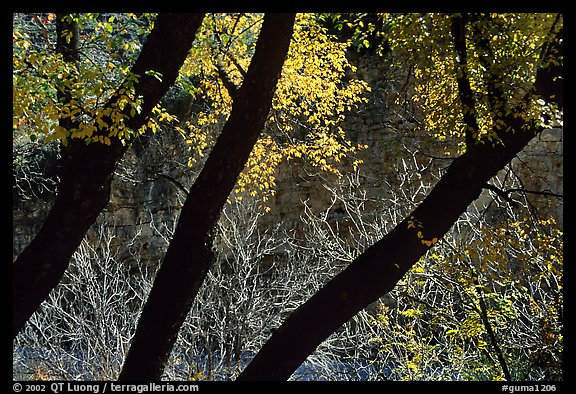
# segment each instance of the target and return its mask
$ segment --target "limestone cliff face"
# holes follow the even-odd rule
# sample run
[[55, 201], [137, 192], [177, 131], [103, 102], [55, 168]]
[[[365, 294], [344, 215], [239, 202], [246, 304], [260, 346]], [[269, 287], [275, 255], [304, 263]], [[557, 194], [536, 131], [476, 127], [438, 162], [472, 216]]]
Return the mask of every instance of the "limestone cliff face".
[[[116, 168], [109, 204], [99, 217], [87, 236], [96, 240], [105, 233], [114, 235], [111, 246], [112, 250], [124, 249], [121, 254], [127, 253], [137, 255], [144, 260], [155, 259], [163, 254], [167, 241], [162, 237], [168, 237], [176, 221], [184, 199], [183, 189], [187, 189], [191, 185], [194, 171], [186, 166], [186, 146], [179, 136], [167, 130], [152, 136], [145, 135], [133, 144]], [[37, 175], [31, 182], [35, 185], [41, 182], [49, 184], [42, 195], [34, 191], [39, 186], [17, 187], [17, 183], [28, 185], [19, 179], [23, 176], [14, 169], [13, 228], [13, 254], [15, 258], [31, 240], [39, 229], [48, 213], [56, 194], [57, 173], [53, 171], [45, 175], [50, 182], [42, 180], [40, 174], [43, 168], [57, 167], [57, 146], [48, 151], [40, 145], [29, 145], [27, 154], [38, 157], [43, 166], [36, 164], [32, 166], [28, 165], [27, 169]]]
[[[365, 199], [384, 199], [398, 196], [398, 191], [409, 186], [415, 199], [411, 203], [417, 204], [424, 195], [417, 190], [419, 183], [432, 185], [436, 182], [438, 171], [450, 164], [449, 158], [457, 155], [457, 147], [449, 142], [436, 140], [428, 133], [419, 129], [417, 120], [393, 104], [405, 81], [405, 77], [389, 70], [389, 66], [379, 58], [366, 56], [360, 57], [352, 55], [352, 60], [358, 67], [357, 76], [368, 82], [371, 87], [369, 102], [355, 112], [348, 114], [343, 127], [352, 141], [367, 145], [367, 149], [360, 152], [359, 157], [364, 162], [355, 180], [365, 191]], [[533, 192], [544, 192], [547, 194], [529, 193], [530, 202], [544, 215], [553, 215], [562, 226], [563, 199], [550, 196], [563, 194], [563, 129], [550, 129], [533, 139], [521, 154], [495, 179], [495, 185], [507, 191], [511, 189], [524, 189]], [[323, 186], [324, 182], [338, 182], [334, 177], [324, 175], [298, 161], [290, 161], [280, 168], [278, 176], [278, 191], [271, 204], [273, 213], [269, 220], [295, 220], [303, 211], [303, 200], [313, 209], [321, 211], [331, 205], [331, 193]], [[485, 190], [480, 199], [487, 203], [495, 197]], [[418, 172], [410, 177], [411, 183], [403, 171]], [[350, 175], [351, 168], [342, 167], [345, 175]], [[332, 210], [338, 217], [338, 206]], [[447, 149], [452, 156], [444, 155]]]
[[[158, 261], [163, 255], [185, 197], [185, 192], [191, 185], [201, 163], [195, 169], [187, 166], [187, 146], [178, 134], [167, 129], [155, 134], [142, 136], [128, 151], [116, 170], [110, 202], [87, 237], [98, 237], [99, 232], [108, 231], [115, 235], [112, 247], [146, 261]], [[357, 182], [364, 190], [367, 203], [395, 196], [408, 182], [401, 172], [408, 167], [412, 171], [411, 188], [416, 199], [409, 204], [417, 204], [424, 195], [416, 190], [420, 185], [434, 184], [436, 171], [449, 165], [443, 152], [447, 143], [437, 141], [418, 129], [417, 121], [394, 107], [393, 100], [404, 81], [391, 73], [379, 58], [356, 57], [352, 60], [358, 65], [357, 75], [369, 83], [372, 89], [367, 104], [347, 116], [343, 127], [353, 141], [369, 146], [358, 155], [364, 162], [357, 174], [343, 164], [342, 170], [345, 175], [354, 175]], [[335, 177], [323, 174], [294, 159], [282, 165], [277, 175], [277, 193], [269, 203], [271, 210], [262, 223], [292, 225], [304, 211], [304, 201], [313, 210], [321, 212], [332, 206], [330, 213], [335, 219], [345, 213], [332, 200], [332, 194], [324, 185], [339, 183]], [[551, 129], [536, 137], [500, 176], [503, 189], [520, 186], [530, 191], [561, 195], [563, 191], [563, 129]], [[48, 150], [35, 147], [36, 151], [26, 155], [41, 155], [43, 165], [36, 165], [37, 181], [42, 173], [51, 181], [51, 190], [40, 193], [15, 192], [22, 188], [22, 174], [15, 169], [24, 152], [14, 149], [13, 254], [17, 256], [38, 230], [51, 205], [57, 180], [52, 169], [57, 159], [57, 149]], [[555, 215], [562, 224], [562, 199], [530, 193], [531, 201], [541, 210]], [[481, 198], [490, 199], [495, 197], [486, 191]]]

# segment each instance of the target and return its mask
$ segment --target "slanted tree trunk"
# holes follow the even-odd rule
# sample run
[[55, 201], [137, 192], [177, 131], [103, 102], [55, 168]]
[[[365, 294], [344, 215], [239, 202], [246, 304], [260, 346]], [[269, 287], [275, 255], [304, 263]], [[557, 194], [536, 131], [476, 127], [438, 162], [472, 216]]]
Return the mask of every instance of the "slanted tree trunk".
[[[371, 246], [306, 302], [293, 312], [262, 348], [236, 380], [287, 380], [315, 349], [318, 345], [361, 310], [393, 289], [402, 277], [450, 228], [458, 218], [481, 193], [487, 182], [515, 157], [542, 128], [534, 123], [528, 123], [514, 113], [503, 118], [502, 126], [497, 132], [504, 145], [481, 144], [477, 143], [467, 145], [467, 152], [455, 160], [427, 197], [413, 212], [382, 239]], [[544, 89], [536, 91], [543, 97], [558, 104], [562, 108], [562, 83], [559, 79], [562, 75], [562, 67], [557, 64], [550, 64], [538, 72], [535, 87]], [[561, 56], [560, 34], [555, 41], [556, 56]]]
[[[109, 201], [111, 183], [115, 166], [128, 147], [115, 138], [109, 146], [99, 143], [86, 144], [83, 140], [72, 139], [67, 146], [62, 146], [61, 179], [56, 200], [45, 222], [34, 239], [18, 257], [13, 265], [13, 336], [15, 337], [26, 322], [61, 279], [68, 266], [70, 259], [88, 230]], [[131, 71], [139, 76], [135, 89], [136, 97], [143, 96], [142, 112], [126, 121], [126, 125], [133, 130], [138, 130], [145, 122], [152, 108], [156, 105], [176, 79], [178, 72], [190, 49], [196, 33], [203, 19], [204, 14], [160, 14], [157, 18], [153, 29]], [[75, 55], [70, 45], [61, 44], [65, 55]], [[162, 75], [162, 81], [144, 73], [150, 70], [158, 72]], [[114, 105], [117, 98], [113, 96], [108, 105]], [[70, 42], [75, 43], [74, 37]]]
[[263, 128], [271, 105], [272, 99], [290, 43], [295, 14], [265, 14], [255, 53], [241, 87], [236, 91], [231, 113], [221, 133], [200, 174], [191, 189], [182, 209], [175, 232], [157, 275], [139, 321], [136, 333], [124, 364], [119, 380], [159, 380], [180, 329], [213, 260], [210, 237], [210, 232], [216, 223], [221, 211]]

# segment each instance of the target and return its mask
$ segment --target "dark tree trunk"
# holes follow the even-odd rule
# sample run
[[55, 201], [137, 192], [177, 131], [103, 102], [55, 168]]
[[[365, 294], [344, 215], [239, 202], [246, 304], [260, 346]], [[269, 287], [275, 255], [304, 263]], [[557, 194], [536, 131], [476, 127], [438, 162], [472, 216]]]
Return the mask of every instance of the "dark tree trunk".
[[[111, 183], [115, 166], [128, 147], [116, 139], [112, 139], [110, 147], [100, 143], [87, 144], [82, 140], [70, 140], [68, 145], [62, 147], [61, 180], [55, 202], [45, 222], [37, 235], [13, 263], [13, 336], [15, 337], [26, 322], [61, 279], [72, 255], [88, 230], [109, 201]], [[142, 112], [125, 122], [130, 129], [137, 130], [144, 124], [149, 113], [173, 83], [190, 49], [196, 33], [203, 19], [203, 14], [160, 14], [156, 20], [155, 25], [131, 71], [140, 76], [135, 86], [137, 96], [143, 96]], [[162, 82], [144, 73], [150, 69], [163, 74]], [[113, 106], [117, 97], [113, 97], [108, 104]], [[65, 53], [72, 55], [69, 50], [64, 49]]]
[[218, 217], [264, 126], [278, 79], [289, 47], [295, 14], [266, 14], [256, 46], [256, 50], [243, 83], [236, 93], [231, 113], [221, 133], [200, 174], [192, 187], [181, 212], [175, 232], [157, 275], [141, 316], [119, 380], [158, 380], [161, 376], [179, 331], [213, 260], [209, 233], [217, 221]]
[[[503, 119], [504, 128], [497, 131], [504, 145], [480, 144], [471, 144], [466, 153], [454, 160], [447, 171], [424, 201], [404, 220], [382, 239], [370, 247], [291, 315], [272, 336], [238, 378], [238, 380], [287, 380], [314, 350], [318, 345], [361, 310], [391, 290], [404, 275], [432, 245], [433, 240], [441, 238], [470, 204], [479, 196], [487, 182], [512, 160], [542, 128], [534, 124], [527, 124], [522, 118], [511, 115]], [[555, 78], [562, 76], [562, 67], [555, 65], [538, 72], [535, 87], [545, 86], [544, 97], [553, 99], [562, 108], [562, 85]], [[556, 56], [561, 56], [561, 48], [557, 48]]]
[[[317, 346], [339, 327], [368, 305], [393, 289], [398, 281], [429, 248], [422, 242], [441, 238], [464, 211], [480, 194], [486, 182], [508, 163], [521, 148], [533, 137], [534, 133], [516, 133], [514, 146], [507, 144], [506, 150], [482, 146], [456, 159], [430, 194], [411, 215], [399, 224], [384, 238], [369, 248], [290, 316], [275, 333], [241, 374], [237, 380], [287, 380], [298, 367]], [[423, 227], [411, 227], [411, 223], [419, 223]], [[423, 238], [417, 236], [419, 230]]]
[[455, 50], [457, 55], [456, 60], [457, 73], [456, 80], [458, 88], [459, 97], [463, 110], [462, 112], [463, 122], [465, 126], [465, 142], [467, 147], [471, 146], [476, 142], [479, 131], [475, 110], [476, 106], [474, 96], [468, 76], [466, 37], [466, 14], [458, 15], [452, 16], [451, 28]]

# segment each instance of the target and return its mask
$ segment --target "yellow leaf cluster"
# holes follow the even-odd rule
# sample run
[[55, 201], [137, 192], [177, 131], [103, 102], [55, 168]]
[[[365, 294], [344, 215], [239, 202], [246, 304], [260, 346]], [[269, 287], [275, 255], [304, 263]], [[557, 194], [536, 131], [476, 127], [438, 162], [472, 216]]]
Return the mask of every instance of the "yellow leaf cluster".
[[[282, 161], [293, 159], [299, 159], [323, 171], [340, 175], [337, 165], [350, 157], [354, 167], [362, 162], [354, 158], [355, 153], [366, 146], [351, 143], [340, 125], [347, 113], [366, 100], [364, 93], [370, 89], [365, 82], [346, 75], [355, 69], [346, 58], [347, 43], [336, 42], [318, 25], [313, 14], [297, 14], [292, 42], [273, 98], [271, 111], [260, 141], [256, 145], [235, 189], [237, 194], [259, 195], [266, 199], [273, 194], [275, 183], [275, 170]], [[182, 77], [199, 77], [199, 83], [193, 94], [205, 104], [187, 125], [191, 156], [190, 164], [203, 155], [215, 141], [215, 137], [228, 117], [233, 100], [222, 80], [221, 70], [224, 70], [229, 80], [238, 87], [242, 84], [243, 74], [248, 68], [263, 15], [255, 14], [219, 14], [207, 16], [191, 54], [180, 73]]]
[[[467, 65], [467, 76], [473, 92], [476, 105], [474, 109], [479, 129], [478, 135], [473, 136], [480, 141], [498, 142], [494, 128], [503, 126], [497, 120], [503, 116], [503, 112], [520, 104], [520, 100], [534, 81], [541, 50], [549, 39], [552, 26], [558, 27], [557, 16], [552, 14], [494, 14], [488, 16], [475, 14], [476, 20], [470, 20], [466, 27]], [[464, 140], [463, 108], [459, 99], [456, 77], [461, 75], [456, 65], [457, 56], [452, 43], [451, 14], [421, 14], [389, 15], [390, 29], [388, 36], [392, 48], [412, 60], [415, 89], [407, 98], [399, 99], [399, 104], [406, 104], [403, 100], [411, 101], [422, 110], [424, 129], [440, 140], [451, 138]], [[561, 123], [561, 114], [541, 103], [531, 102], [523, 115], [525, 119], [548, 119], [552, 116], [556, 123]], [[490, 89], [498, 89], [508, 102], [499, 103], [497, 109], [490, 101]]]
[[258, 140], [245, 166], [245, 170], [241, 173], [234, 191], [240, 200], [244, 194], [253, 197], [259, 195], [264, 202], [275, 194], [274, 188], [276, 179], [275, 174], [277, 166], [282, 162], [283, 158], [282, 152], [279, 148], [278, 144], [270, 137], [266, 137]]
[[[98, 142], [110, 145], [112, 137], [118, 139], [124, 143], [134, 136], [137, 132], [128, 128], [125, 122], [141, 112], [142, 99], [135, 96], [133, 87], [139, 76], [131, 74], [122, 59], [103, 52], [97, 62], [92, 58], [93, 54], [86, 51], [78, 62], [72, 63], [65, 62], [60, 54], [45, 50], [31, 44], [31, 38], [15, 26], [13, 36], [13, 128], [42, 136], [45, 141], [61, 140], [65, 145], [70, 138], [82, 139], [87, 142]], [[90, 36], [81, 35], [81, 45], [89, 46], [96, 41], [101, 47], [112, 49], [114, 40], [113, 31], [126, 32], [124, 25], [127, 19], [138, 19], [135, 14], [126, 14], [123, 19], [110, 17], [107, 22], [94, 22], [98, 19], [92, 14], [85, 14], [75, 18], [80, 23], [92, 23], [93, 30]], [[132, 53], [139, 49], [135, 45], [123, 48], [126, 53]], [[145, 132], [146, 127], [138, 131]]]

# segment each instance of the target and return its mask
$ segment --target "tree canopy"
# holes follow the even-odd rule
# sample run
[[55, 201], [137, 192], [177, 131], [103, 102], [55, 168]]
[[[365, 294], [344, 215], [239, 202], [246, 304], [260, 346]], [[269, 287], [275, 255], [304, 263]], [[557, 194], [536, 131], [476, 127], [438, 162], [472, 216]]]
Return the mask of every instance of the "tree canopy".
[[[354, 51], [377, 59], [395, 72], [399, 82], [388, 103], [402, 116], [409, 114], [419, 132], [447, 145], [442, 160], [450, 160], [418, 204], [405, 210], [386, 232], [379, 231], [348, 259], [349, 264], [291, 312], [239, 376], [239, 380], [288, 379], [318, 346], [357, 314], [399, 286], [407, 286], [413, 295], [425, 287], [457, 294], [469, 312], [460, 320], [452, 308], [426, 301], [403, 310], [393, 322], [389, 309], [381, 308], [370, 321], [375, 330], [406, 325], [402, 345], [383, 335], [375, 339], [382, 351], [418, 353], [404, 365], [412, 378], [424, 373], [423, 360], [435, 347], [418, 347], [415, 330], [426, 316], [442, 333], [452, 354], [465, 352], [471, 340], [479, 350], [491, 349], [489, 377], [512, 379], [509, 356], [498, 340], [498, 332], [520, 314], [535, 316], [548, 330], [552, 359], [563, 342], [555, 315], [562, 312], [562, 234], [553, 219], [511, 215], [502, 227], [474, 223], [474, 238], [468, 243], [464, 232], [456, 237], [449, 231], [485, 189], [513, 205], [510, 193], [490, 183], [536, 135], [547, 129], [563, 127], [563, 15], [557, 14], [466, 13], [448, 14], [258, 14], [254, 13], [190, 14], [73, 14], [13, 14], [13, 139], [60, 144], [58, 194], [46, 221], [30, 245], [16, 259], [13, 266], [13, 335], [17, 334], [66, 273], [72, 255], [109, 200], [115, 168], [135, 139], [166, 129], [178, 134], [188, 147], [187, 166], [201, 169], [186, 197], [166, 253], [142, 312], [119, 379], [160, 379], [185, 319], [216, 260], [213, 243], [219, 218], [227, 203], [258, 199], [260, 214], [271, 211], [267, 203], [275, 193], [278, 168], [293, 159], [339, 179], [362, 168], [359, 153], [368, 147], [354, 140], [344, 126], [345, 117], [367, 104], [371, 88], [358, 74], [349, 54]], [[540, 291], [520, 281], [497, 282], [517, 264], [541, 286]], [[440, 279], [435, 282], [412, 281], [412, 276], [425, 273]], [[183, 101], [178, 110], [171, 109], [175, 95]], [[534, 295], [548, 290], [555, 301]], [[321, 250], [320, 244], [306, 246], [307, 250]], [[458, 145], [458, 150], [448, 149], [448, 142]], [[365, 228], [355, 227], [364, 236]]]
[[[130, 65], [141, 45], [138, 38], [146, 35], [153, 26], [154, 16], [133, 14], [102, 16], [95, 14], [84, 14], [73, 18], [83, 32], [78, 36], [80, 57], [79, 62], [69, 63], [49, 45], [33, 45], [26, 31], [14, 29], [14, 100], [13, 129], [28, 131], [33, 139], [40, 137], [46, 141], [57, 139], [66, 144], [71, 137], [110, 145], [111, 137], [126, 142], [148, 130], [155, 132], [162, 123], [169, 124], [184, 136], [190, 145], [190, 165], [205, 155], [214, 143], [223, 122], [230, 113], [232, 98], [246, 73], [262, 21], [262, 14], [214, 14], [205, 19], [186, 61], [180, 69], [176, 85], [187, 92], [200, 107], [189, 119], [179, 119], [157, 104], [147, 122], [136, 131], [125, 126], [126, 119], [142, 112], [142, 96], [135, 96], [134, 85], [140, 76], [131, 72]], [[292, 158], [302, 158], [324, 171], [340, 174], [335, 165], [364, 147], [350, 141], [340, 125], [345, 115], [366, 99], [362, 94], [369, 89], [366, 82], [347, 76], [356, 68], [345, 58], [347, 43], [334, 42], [312, 14], [299, 14], [289, 55], [283, 70], [265, 129], [238, 182], [236, 192], [240, 194], [273, 193], [275, 168], [283, 161]], [[48, 14], [40, 23], [47, 40], [55, 40], [55, 14]], [[62, 118], [77, 122], [77, 127], [71, 130], [57, 124]], [[57, 99], [56, 92], [64, 87], [70, 97], [65, 103]], [[146, 74], [161, 79], [162, 75], [154, 70], [145, 70]], [[114, 106], [105, 105], [113, 95], [117, 96]], [[100, 129], [106, 129], [107, 133], [96, 133]], [[354, 167], [360, 163], [352, 159]]]

